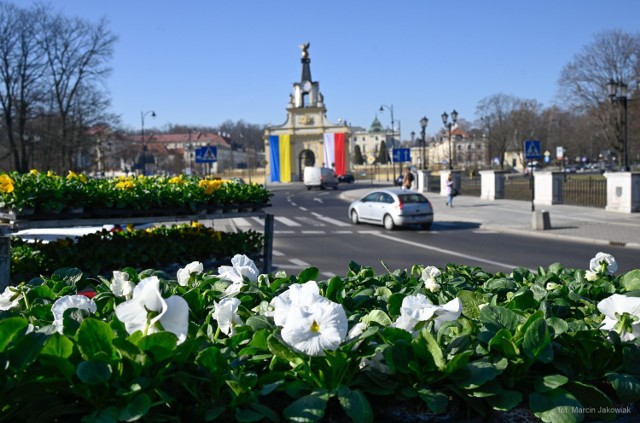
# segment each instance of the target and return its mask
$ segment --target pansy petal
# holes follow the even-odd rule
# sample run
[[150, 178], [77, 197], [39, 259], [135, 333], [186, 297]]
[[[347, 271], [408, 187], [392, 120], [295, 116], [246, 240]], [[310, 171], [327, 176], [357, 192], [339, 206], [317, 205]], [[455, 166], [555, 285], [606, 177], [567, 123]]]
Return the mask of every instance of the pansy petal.
[[160, 319], [160, 323], [165, 330], [175, 334], [178, 338], [178, 343], [182, 343], [186, 339], [188, 332], [188, 321], [189, 309], [188, 304], [185, 299], [180, 296], [174, 295], [165, 300], [167, 308], [165, 312]]
[[115, 313], [117, 318], [122, 322], [123, 322], [128, 333], [131, 334], [139, 330], [144, 332], [147, 325], [147, 312], [142, 303], [135, 300], [130, 300], [116, 306]]

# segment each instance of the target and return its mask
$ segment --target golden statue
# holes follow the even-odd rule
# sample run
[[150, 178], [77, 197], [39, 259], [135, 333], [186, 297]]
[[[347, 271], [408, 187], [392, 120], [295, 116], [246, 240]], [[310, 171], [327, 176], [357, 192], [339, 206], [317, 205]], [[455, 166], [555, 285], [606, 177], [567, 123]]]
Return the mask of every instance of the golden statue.
[[302, 51], [302, 58], [304, 59], [308, 59], [309, 57], [308, 50], [310, 46], [310, 44], [308, 41], [307, 43], [299, 45]]

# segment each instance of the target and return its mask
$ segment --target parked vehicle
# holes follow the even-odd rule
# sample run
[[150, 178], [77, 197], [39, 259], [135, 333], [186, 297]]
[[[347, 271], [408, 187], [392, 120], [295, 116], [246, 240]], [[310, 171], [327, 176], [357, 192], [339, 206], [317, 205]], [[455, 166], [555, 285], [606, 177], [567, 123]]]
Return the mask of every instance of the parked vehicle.
[[348, 210], [348, 214], [353, 224], [357, 224], [362, 222], [383, 225], [386, 229], [391, 230], [398, 226], [418, 225], [428, 230], [433, 223], [434, 213], [432, 204], [424, 195], [418, 192], [396, 188], [374, 190], [368, 193], [360, 199], [351, 203]]
[[355, 178], [353, 174], [351, 173], [346, 173], [337, 176], [339, 182], [342, 183], [353, 183], [355, 182]]
[[310, 166], [304, 168], [303, 182], [309, 191], [313, 186], [322, 189], [329, 187], [338, 188], [338, 179], [333, 169], [324, 167], [308, 167]]

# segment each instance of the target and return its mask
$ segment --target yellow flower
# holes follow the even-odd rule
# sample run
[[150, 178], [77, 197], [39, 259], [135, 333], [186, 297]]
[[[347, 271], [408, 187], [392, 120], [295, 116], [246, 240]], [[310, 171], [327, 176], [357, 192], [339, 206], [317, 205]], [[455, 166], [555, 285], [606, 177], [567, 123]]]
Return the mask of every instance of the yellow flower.
[[181, 175], [172, 178], [168, 180], [168, 183], [173, 184], [184, 184], [185, 182]]
[[14, 181], [9, 175], [3, 174], [4, 175], [0, 175], [0, 191], [7, 192], [5, 193], [10, 193], [14, 191], [15, 187], [14, 186], [15, 182]]
[[36, 169], [31, 169], [29, 172], [29, 174], [34, 175], [38, 175], [41, 173]]
[[57, 176], [54, 171], [49, 170], [48, 172], [47, 170], [47, 177], [57, 177]]
[[222, 184], [222, 181], [218, 180], [200, 180], [199, 183], [199, 187], [203, 189], [205, 193], [205, 194], [209, 195], [213, 193], [213, 191], [219, 189]]
[[85, 175], [83, 174], [78, 174], [70, 170], [66, 178], [68, 180], [78, 180], [82, 182], [87, 182], [87, 179]]
[[133, 224], [130, 223], [126, 225], [127, 232], [133, 232], [135, 228]]
[[116, 188], [123, 190], [127, 190], [135, 188], [133, 182], [129, 181], [122, 181], [115, 184]]
[[192, 221], [191, 223], [191, 227], [195, 228], [202, 227], [203, 225], [197, 221]]

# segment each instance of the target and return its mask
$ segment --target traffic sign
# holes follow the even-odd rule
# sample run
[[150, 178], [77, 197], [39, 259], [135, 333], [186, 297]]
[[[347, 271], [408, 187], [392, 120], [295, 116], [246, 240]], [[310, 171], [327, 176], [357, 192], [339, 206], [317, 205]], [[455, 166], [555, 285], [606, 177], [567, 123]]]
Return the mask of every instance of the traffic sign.
[[395, 148], [392, 150], [393, 154], [392, 159], [394, 163], [411, 162], [410, 148]]
[[525, 159], [529, 160], [534, 159], [541, 159], [541, 148], [540, 141], [536, 140], [526, 140], [524, 143]]
[[195, 163], [212, 163], [217, 161], [217, 146], [206, 146], [195, 149]]

